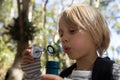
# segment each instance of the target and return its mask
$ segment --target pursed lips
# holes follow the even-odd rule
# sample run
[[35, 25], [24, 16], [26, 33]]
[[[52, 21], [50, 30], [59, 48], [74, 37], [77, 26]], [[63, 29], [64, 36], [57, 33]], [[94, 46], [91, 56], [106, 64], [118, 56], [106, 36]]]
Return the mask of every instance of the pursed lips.
[[69, 52], [71, 48], [69, 47], [63, 47], [64, 50], [67, 54]]

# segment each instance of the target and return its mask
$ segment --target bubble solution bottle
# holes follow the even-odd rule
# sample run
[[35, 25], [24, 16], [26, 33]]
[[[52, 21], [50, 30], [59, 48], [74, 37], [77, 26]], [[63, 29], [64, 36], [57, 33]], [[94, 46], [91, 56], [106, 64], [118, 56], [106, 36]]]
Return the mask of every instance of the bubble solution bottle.
[[[59, 71], [60, 65], [58, 61], [50, 60], [51, 61], [47, 61], [46, 64], [46, 74], [51, 74], [58, 75], [59, 73]], [[54, 56], [56, 54], [55, 49], [52, 45], [48, 45], [47, 48], [48, 54], [52, 56]]]

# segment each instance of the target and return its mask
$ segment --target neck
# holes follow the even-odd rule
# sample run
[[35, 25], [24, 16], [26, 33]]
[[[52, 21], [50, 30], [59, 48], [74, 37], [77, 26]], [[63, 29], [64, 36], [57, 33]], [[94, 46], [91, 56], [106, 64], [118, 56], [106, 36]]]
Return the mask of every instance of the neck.
[[79, 70], [92, 70], [94, 63], [97, 57], [98, 57], [96, 53], [95, 54], [83, 57], [77, 60], [76, 61], [77, 66], [76, 69]]

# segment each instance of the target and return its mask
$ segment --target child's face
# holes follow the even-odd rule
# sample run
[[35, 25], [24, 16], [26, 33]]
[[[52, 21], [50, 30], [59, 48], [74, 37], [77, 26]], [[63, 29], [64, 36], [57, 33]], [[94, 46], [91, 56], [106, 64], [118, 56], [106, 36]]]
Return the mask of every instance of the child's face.
[[95, 47], [93, 40], [88, 32], [84, 31], [83, 29], [79, 29], [79, 27], [77, 26], [66, 25], [64, 24], [66, 23], [62, 22], [59, 27], [59, 36], [60, 34], [63, 49], [68, 55], [71, 59], [76, 59], [76, 60], [81, 58], [84, 57], [90, 56], [92, 54], [96, 52]]

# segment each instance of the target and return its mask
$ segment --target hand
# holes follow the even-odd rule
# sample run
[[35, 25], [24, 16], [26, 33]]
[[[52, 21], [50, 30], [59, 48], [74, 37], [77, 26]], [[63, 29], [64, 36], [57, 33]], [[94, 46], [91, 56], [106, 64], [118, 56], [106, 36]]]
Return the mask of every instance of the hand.
[[34, 58], [31, 56], [30, 55], [32, 47], [30, 45], [27, 49], [26, 48], [24, 52], [23, 50], [22, 56], [23, 55], [22, 59], [22, 63], [33, 63], [34, 62]]
[[24, 77], [25, 80], [29, 80], [29, 79], [33, 80], [37, 80], [40, 79], [41, 73], [40, 68], [41, 70], [41, 67], [40, 58], [33, 58], [31, 55], [30, 56], [32, 47], [31, 46], [29, 47], [28, 48], [24, 50], [22, 56], [23, 54], [21, 62], [21, 67], [25, 74]]
[[41, 76], [41, 80], [65, 80], [59, 76], [50, 74], [46, 74], [46, 75]]

